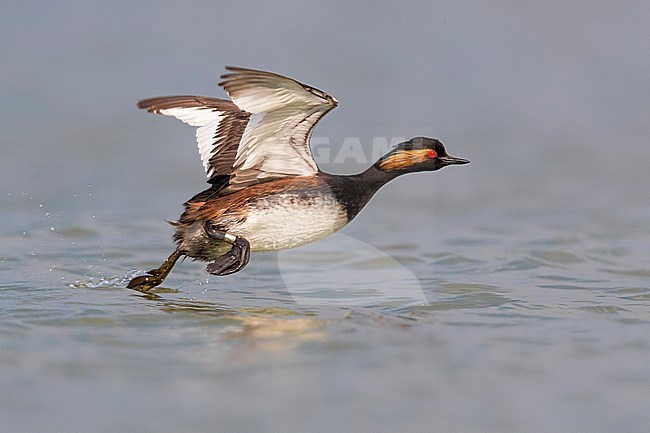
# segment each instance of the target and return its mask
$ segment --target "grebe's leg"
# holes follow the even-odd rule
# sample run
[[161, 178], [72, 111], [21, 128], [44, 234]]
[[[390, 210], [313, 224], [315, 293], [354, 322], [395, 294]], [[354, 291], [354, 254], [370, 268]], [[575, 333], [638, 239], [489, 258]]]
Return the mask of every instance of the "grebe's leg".
[[148, 275], [139, 276], [134, 278], [128, 283], [127, 287], [138, 291], [145, 292], [149, 291], [152, 288], [161, 284], [168, 275], [175, 264], [183, 254], [176, 249], [159, 268], [148, 271]]
[[206, 269], [210, 274], [222, 276], [231, 274], [237, 272], [246, 266], [250, 258], [250, 244], [245, 238], [233, 235], [221, 230], [210, 224], [206, 224], [205, 229], [206, 234], [212, 239], [226, 242], [232, 245], [231, 250], [207, 265]]

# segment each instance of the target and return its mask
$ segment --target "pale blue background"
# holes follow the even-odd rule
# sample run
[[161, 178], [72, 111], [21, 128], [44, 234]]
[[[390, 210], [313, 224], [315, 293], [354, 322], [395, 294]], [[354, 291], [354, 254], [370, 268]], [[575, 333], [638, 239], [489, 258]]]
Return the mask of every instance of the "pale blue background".
[[[578, 431], [646, 431], [650, 422], [650, 304], [649, 39], [650, 8], [647, 1], [234, 2], [198, 1], [86, 2], [0, 1], [0, 418], [3, 431]], [[369, 146], [373, 137], [438, 136], [452, 154], [472, 160], [472, 165], [402, 178], [387, 186], [344, 233], [389, 254], [416, 276], [430, 303], [420, 308], [369, 307], [313, 308], [295, 304], [278, 276], [275, 256], [256, 257], [245, 271], [226, 280], [207, 279], [200, 264], [183, 262], [170, 277], [163, 302], [146, 300], [122, 289], [126, 271], [156, 266], [171, 250], [170, 230], [162, 220], [177, 218], [183, 201], [205, 186], [192, 129], [176, 121], [139, 112], [134, 104], [142, 97], [179, 94], [224, 95], [216, 85], [226, 64], [272, 70], [296, 78], [336, 96], [341, 105], [320, 123], [314, 134], [330, 140], [332, 155], [349, 136]], [[324, 169], [346, 174], [364, 169], [365, 164], [321, 162]], [[328, 297], [327, 290], [305, 277], [302, 288]], [[339, 268], [313, 265], [320, 282]], [[358, 271], [383, 263], [347, 263]], [[365, 288], [357, 282], [349, 288], [352, 297]], [[336, 251], [337, 243], [328, 246], [316, 251]]]

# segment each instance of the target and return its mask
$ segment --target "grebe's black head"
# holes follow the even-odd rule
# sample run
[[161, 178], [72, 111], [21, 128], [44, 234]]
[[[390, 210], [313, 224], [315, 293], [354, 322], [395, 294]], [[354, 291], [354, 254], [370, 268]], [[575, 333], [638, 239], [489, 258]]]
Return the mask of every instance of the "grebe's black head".
[[457, 165], [469, 163], [471, 161], [465, 159], [453, 157], [448, 155], [443, 144], [437, 139], [422, 137], [415, 137], [405, 142], [401, 143], [393, 150], [381, 158], [374, 166], [383, 172], [400, 174], [423, 171], [433, 171], [438, 170], [448, 165]]

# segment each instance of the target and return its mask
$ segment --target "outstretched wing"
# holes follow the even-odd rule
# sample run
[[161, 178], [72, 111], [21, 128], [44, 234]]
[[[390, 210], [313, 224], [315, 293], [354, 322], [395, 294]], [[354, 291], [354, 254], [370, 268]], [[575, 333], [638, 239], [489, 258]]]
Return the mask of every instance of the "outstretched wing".
[[231, 192], [268, 179], [289, 176], [311, 175], [318, 171], [308, 142], [314, 127], [321, 118], [338, 104], [334, 98], [319, 90], [284, 76], [268, 72], [235, 67], [226, 67], [231, 72], [222, 76], [221, 84], [238, 108], [252, 114], [241, 138], [230, 174], [231, 176], [227, 190]]
[[192, 126], [198, 127], [196, 131], [196, 136], [201, 157], [209, 182], [214, 181], [217, 177], [229, 174], [235, 161], [238, 147], [251, 114], [241, 110], [233, 102], [221, 99], [196, 96], [172, 96], [170, 97], [156, 97], [139, 101], [138, 107], [154, 113], [172, 116]]
[[339, 104], [334, 98], [319, 90], [274, 73], [234, 67], [226, 67], [231, 72], [223, 75], [221, 85], [234, 101], [196, 96], [176, 96], [151, 98], [139, 101], [138, 107], [154, 113], [172, 116], [192, 126], [197, 127], [196, 135], [200, 154], [209, 182], [220, 182], [227, 176], [227, 185], [221, 190], [223, 194], [231, 193], [251, 185], [280, 177], [310, 175], [319, 171], [310, 148], [309, 141], [313, 128], [320, 119]]

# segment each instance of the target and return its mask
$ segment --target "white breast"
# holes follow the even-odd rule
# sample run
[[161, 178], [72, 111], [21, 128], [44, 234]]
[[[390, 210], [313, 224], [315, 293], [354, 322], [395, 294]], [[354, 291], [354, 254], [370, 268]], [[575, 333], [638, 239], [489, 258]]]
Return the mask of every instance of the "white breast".
[[337, 231], [348, 223], [345, 210], [331, 197], [312, 197], [306, 198], [293, 195], [279, 195], [257, 201], [248, 210], [248, 215], [246, 220], [235, 228], [230, 229], [231, 233], [242, 236], [250, 242], [252, 251], [273, 251], [297, 247], [325, 237]]

